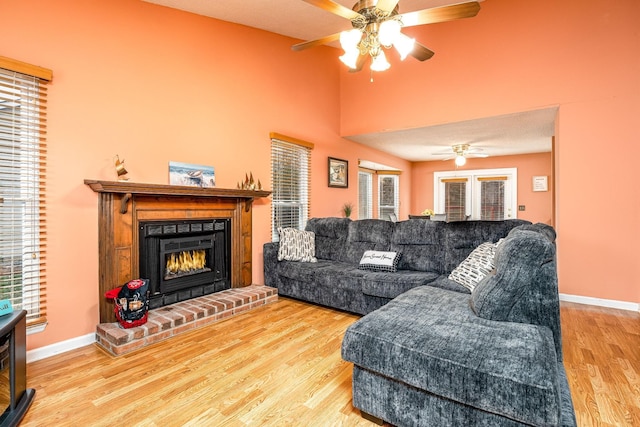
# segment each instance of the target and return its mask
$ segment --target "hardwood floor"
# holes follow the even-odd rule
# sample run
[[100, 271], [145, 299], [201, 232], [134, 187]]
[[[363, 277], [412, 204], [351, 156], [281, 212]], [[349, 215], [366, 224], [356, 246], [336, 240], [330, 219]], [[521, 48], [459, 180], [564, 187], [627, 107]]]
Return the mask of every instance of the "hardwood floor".
[[[340, 345], [345, 329], [359, 317], [281, 297], [278, 302], [119, 357], [113, 357], [93, 345], [28, 364], [28, 386], [37, 388], [35, 400], [21, 426], [55, 426], [75, 425], [92, 426], [240, 426], [251, 425], [370, 426], [351, 405], [351, 366], [340, 358]], [[573, 304], [562, 304], [562, 313], [565, 359], [579, 425], [625, 426], [640, 425], [640, 314]]]
[[561, 316], [563, 340], [564, 363], [567, 373], [579, 426], [640, 426], [640, 313], [569, 303], [561, 303]]

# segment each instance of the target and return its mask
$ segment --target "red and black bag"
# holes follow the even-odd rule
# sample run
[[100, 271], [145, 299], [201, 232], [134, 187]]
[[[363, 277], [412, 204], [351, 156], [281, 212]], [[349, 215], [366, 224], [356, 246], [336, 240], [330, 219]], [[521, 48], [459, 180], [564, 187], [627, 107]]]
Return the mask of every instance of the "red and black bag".
[[114, 299], [115, 303], [114, 309], [117, 320], [123, 328], [130, 328], [142, 325], [146, 323], [148, 315], [149, 295], [149, 279], [136, 279], [130, 281], [121, 287], [113, 289], [105, 293], [105, 297]]

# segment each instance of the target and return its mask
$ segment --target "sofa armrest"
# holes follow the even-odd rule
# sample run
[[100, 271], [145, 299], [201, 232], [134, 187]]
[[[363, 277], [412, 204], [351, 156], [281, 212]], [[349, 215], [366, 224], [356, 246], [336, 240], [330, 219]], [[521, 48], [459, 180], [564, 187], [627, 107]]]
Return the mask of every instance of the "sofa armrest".
[[263, 245], [263, 265], [264, 279], [265, 285], [273, 287], [278, 288], [279, 282], [277, 273], [279, 242], [268, 242]]

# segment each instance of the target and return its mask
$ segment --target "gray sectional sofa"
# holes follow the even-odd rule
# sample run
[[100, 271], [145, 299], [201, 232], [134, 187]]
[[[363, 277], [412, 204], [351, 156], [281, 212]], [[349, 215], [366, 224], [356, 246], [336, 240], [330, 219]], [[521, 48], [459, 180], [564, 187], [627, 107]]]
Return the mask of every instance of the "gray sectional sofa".
[[[277, 261], [278, 244], [265, 244], [265, 283], [278, 288], [281, 294], [366, 315], [349, 327], [343, 339], [342, 358], [353, 363], [353, 404], [368, 418], [401, 426], [576, 426], [575, 415], [563, 363], [555, 254], [555, 231], [551, 227], [522, 221], [445, 223], [417, 219], [395, 223], [374, 220], [354, 221], [336, 218], [310, 219], [307, 229], [315, 233], [316, 262]], [[472, 291], [448, 279], [449, 273], [483, 242], [498, 242], [493, 259], [494, 268]], [[401, 252], [397, 272], [374, 272], [359, 270], [357, 266], [364, 251], [370, 249]]]
[[[382, 220], [363, 220], [353, 221], [347, 218], [313, 218], [308, 221], [306, 230], [314, 233], [316, 263], [289, 261], [278, 261], [279, 243], [265, 243], [264, 248], [264, 277], [266, 285], [278, 288], [279, 295], [287, 296], [359, 314], [366, 314], [384, 305], [402, 293], [416, 286], [427, 285], [469, 294], [466, 288], [447, 279], [450, 272], [468, 256], [470, 252], [483, 242], [494, 242], [507, 235], [512, 228], [531, 223], [524, 220], [444, 222], [415, 219], [395, 223]], [[401, 254], [396, 272], [375, 272], [358, 269], [359, 263], [365, 250], [394, 251]]]

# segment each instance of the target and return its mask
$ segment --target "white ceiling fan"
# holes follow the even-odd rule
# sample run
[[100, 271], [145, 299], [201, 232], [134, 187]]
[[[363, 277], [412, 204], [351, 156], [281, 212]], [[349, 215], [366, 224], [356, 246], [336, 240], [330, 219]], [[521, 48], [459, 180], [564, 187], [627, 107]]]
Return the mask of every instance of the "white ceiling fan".
[[479, 147], [473, 147], [469, 144], [456, 144], [451, 147], [451, 150], [441, 152], [433, 153], [433, 155], [438, 156], [442, 155], [447, 156], [441, 160], [445, 161], [448, 160], [455, 159], [456, 166], [463, 166], [466, 162], [466, 158], [485, 158], [490, 155], [483, 153], [483, 148]]

